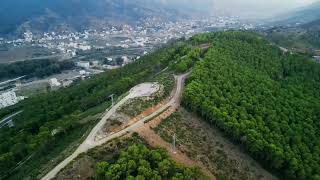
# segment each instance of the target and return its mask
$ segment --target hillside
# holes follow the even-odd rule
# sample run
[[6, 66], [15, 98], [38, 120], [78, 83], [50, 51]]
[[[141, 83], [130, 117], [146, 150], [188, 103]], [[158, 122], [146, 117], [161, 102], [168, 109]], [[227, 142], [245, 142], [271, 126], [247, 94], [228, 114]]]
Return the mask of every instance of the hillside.
[[193, 37], [191, 41], [195, 44], [211, 42], [212, 46], [206, 54], [203, 61], [197, 63], [193, 70], [185, 91], [183, 103], [189, 109], [196, 112], [213, 125], [219, 128], [232, 139], [242, 145], [255, 158], [259, 160], [267, 167], [276, 172], [285, 179], [319, 179], [320, 165], [320, 143], [319, 138], [320, 126], [319, 122], [320, 114], [320, 65], [311, 61], [307, 57], [289, 53], [285, 54], [278, 48], [259, 36], [251, 33], [243, 32], [225, 32], [200, 35]]
[[317, 20], [304, 24], [298, 26], [290, 27], [276, 27], [268, 30], [264, 32], [265, 36], [272, 41], [277, 44], [284, 47], [296, 49], [303, 51], [309, 51], [316, 50], [320, 49], [320, 19], [317, 19]]
[[69, 31], [80, 31], [86, 29], [99, 29], [109, 25], [134, 24], [141, 20], [154, 17], [165, 20], [169, 18], [173, 20], [176, 18], [182, 17], [178, 11], [162, 4], [154, 2], [153, 4], [147, 3], [143, 0], [135, 0], [131, 1], [125, 0], [53, 0], [46, 1], [38, 0], [31, 0], [27, 1], [21, 0], [4, 0], [1, 2], [0, 13], [0, 35], [14, 35], [18, 34], [19, 35], [27, 30], [30, 30], [35, 33], [40, 32], [54, 31], [58, 32]]
[[[261, 36], [250, 32], [239, 32], [229, 31], [196, 35], [189, 40], [176, 42], [143, 57], [135, 62], [118, 69], [108, 71], [81, 83], [58, 91], [29, 98], [14, 106], [0, 110], [1, 118], [14, 112], [24, 110], [14, 119], [15, 127], [0, 129], [0, 165], [1, 171], [0, 178], [13, 179], [29, 178], [36, 179], [44, 175], [68, 156], [78, 147], [96, 123], [101, 120], [102, 114], [111, 106], [110, 95], [114, 94], [118, 97], [124, 94], [132, 87], [142, 82], [167, 81], [173, 86], [169, 75], [159, 77], [161, 73], [174, 71], [178, 74], [186, 72], [192, 68], [191, 77], [187, 80], [182, 103], [188, 111], [196, 113], [211, 125], [216, 127], [262, 164], [281, 178], [288, 179], [319, 179], [320, 148], [320, 125], [318, 120], [320, 116], [320, 65], [310, 60], [308, 56], [286, 53], [282, 52], [277, 46], [273, 45]], [[241, 167], [228, 157], [220, 157], [222, 146], [208, 149], [216, 149], [217, 153], [201, 152], [207, 154], [208, 159], [197, 157], [209, 169], [213, 169], [213, 174], [223, 177], [250, 177], [254, 179], [262, 174], [266, 177], [273, 177], [259, 167], [249, 166], [256, 171], [246, 172], [247, 163], [241, 163]], [[135, 120], [141, 112], [144, 118], [150, 116], [157, 119], [152, 113], [148, 115], [143, 114], [150, 102], [133, 101], [120, 111]], [[198, 128], [187, 131], [200, 133], [187, 136], [194, 138], [186, 141], [191, 144], [201, 139], [202, 147], [211, 147], [217, 144], [203, 145], [214, 141], [206, 140], [207, 136]], [[181, 137], [181, 128], [188, 116], [179, 117], [179, 112], [173, 114], [163, 123], [181, 123], [176, 134]], [[111, 171], [123, 162], [113, 157], [111, 162], [100, 164], [102, 167], [95, 170], [104, 173]], [[181, 90], [174, 93], [179, 95], [178, 105], [184, 77], [180, 77], [180, 84], [175, 87]], [[163, 124], [155, 130], [164, 136]], [[169, 96], [171, 88], [164, 86], [165, 96]], [[199, 148], [187, 148], [189, 153]], [[164, 112], [171, 110], [176, 111], [177, 107], [166, 109]], [[157, 103], [163, 100], [163, 96], [156, 99]], [[160, 167], [153, 164], [151, 168], [156, 169]], [[234, 171], [228, 174], [229, 166]], [[197, 127], [191, 123], [188, 128]], [[117, 148], [118, 143], [111, 144]], [[150, 124], [155, 120], [151, 118]], [[206, 131], [211, 131], [209, 126]], [[94, 153], [92, 158], [97, 158]], [[98, 163], [95, 159], [92, 163]], [[175, 118], [180, 120], [175, 122]]]
[[42, 59], [38, 60], [34, 60], [17, 62], [9, 64], [0, 64], [0, 81], [2, 81], [22, 76], [27, 76], [27, 78], [31, 78], [36, 77], [41, 78], [49, 76], [53, 74], [61, 73], [64, 70], [69, 70], [74, 68], [75, 66], [74, 62], [70, 61], [60, 61], [49, 59]]
[[293, 26], [299, 24], [303, 24], [308, 23], [314, 21], [318, 19], [320, 15], [320, 2], [316, 2], [308, 6], [302, 8], [296, 9], [290, 12], [277, 16], [277, 20], [271, 24], [279, 25], [283, 25], [288, 26], [286, 25]]
[[7, 127], [0, 129], [0, 178], [15, 179], [21, 179], [21, 177], [26, 177], [34, 178], [51, 169], [46, 169], [48, 163], [58, 163], [52, 159], [59, 160], [66, 155], [65, 150], [69, 151], [80, 142], [82, 141], [84, 136], [96, 123], [100, 118], [101, 114], [111, 105], [110, 95], [113, 94], [118, 97], [125, 93], [132, 87], [137, 84], [142, 82], [153, 81], [156, 75], [175, 60], [175, 56], [182, 56], [186, 54], [183, 50], [184, 45], [180, 43], [161, 49], [156, 52], [141, 58], [140, 60], [118, 69], [108, 71], [89, 80], [62, 90], [57, 91], [46, 94], [40, 94], [23, 101], [14, 106], [3, 109], [1, 109], [0, 114], [1, 119], [7, 115], [20, 110], [24, 111], [14, 119], [15, 126], [12, 129]]

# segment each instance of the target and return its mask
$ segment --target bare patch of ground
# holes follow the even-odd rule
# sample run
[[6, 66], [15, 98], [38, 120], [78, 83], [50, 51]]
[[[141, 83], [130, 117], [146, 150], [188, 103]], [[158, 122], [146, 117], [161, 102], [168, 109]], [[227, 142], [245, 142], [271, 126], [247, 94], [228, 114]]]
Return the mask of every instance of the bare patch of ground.
[[214, 128], [193, 114], [189, 113], [185, 109], [180, 109], [177, 113], [176, 112], [153, 129], [164, 139], [171, 144], [173, 134], [175, 133], [177, 137], [177, 147], [181, 152], [186, 154], [191, 159], [195, 161], [200, 161], [206, 167], [219, 179], [232, 179], [236, 180], [241, 179], [245, 180], [252, 179], [278, 179], [265, 170], [254, 160], [249, 156], [242, 152], [239, 148], [224, 137], [221, 132]]
[[192, 160], [184, 153], [179, 150], [175, 149], [173, 149], [173, 146], [169, 143], [163, 140], [159, 135], [154, 132], [151, 128], [155, 127], [160, 124], [162, 120], [167, 118], [173, 113], [177, 110], [176, 109], [171, 107], [164, 112], [160, 115], [151, 121], [145, 124], [143, 127], [139, 128], [136, 132], [138, 132], [139, 136], [146, 140], [151, 147], [159, 147], [163, 148], [167, 150], [169, 155], [177, 162], [190, 167], [196, 166], [200, 167], [203, 172], [211, 179], [214, 180], [216, 179], [214, 175], [209, 171], [207, 169], [200, 161], [196, 161]]
[[71, 180], [77, 179], [82, 180], [88, 180], [93, 178], [95, 174], [94, 168], [95, 166], [95, 161], [89, 156], [83, 156], [83, 157], [73, 163], [71, 168], [66, 169], [63, 173], [59, 173], [56, 178], [56, 179]]
[[103, 128], [103, 130], [102, 128], [104, 134], [107, 133], [107, 134], [113, 132], [122, 125], [127, 123], [129, 122], [131, 118], [125, 114], [123, 113], [116, 113], [112, 115], [107, 121]]
[[152, 96], [136, 98], [128, 100], [125, 104], [121, 106], [117, 113], [123, 113], [132, 118], [137, 116], [142, 113], [146, 109], [155, 105], [162, 99], [163, 99], [164, 93], [163, 87], [162, 84], [159, 88], [159, 91], [151, 95]]

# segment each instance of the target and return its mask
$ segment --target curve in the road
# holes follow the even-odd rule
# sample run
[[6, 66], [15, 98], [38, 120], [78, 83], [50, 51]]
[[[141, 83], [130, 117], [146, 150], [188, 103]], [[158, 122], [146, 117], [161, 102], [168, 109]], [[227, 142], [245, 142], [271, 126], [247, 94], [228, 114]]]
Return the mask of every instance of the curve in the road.
[[114, 114], [119, 107], [124, 104], [127, 100], [141, 96], [152, 95], [145, 92], [141, 91], [140, 86], [145, 84], [138, 85], [136, 91], [130, 89], [130, 93], [119, 102], [111, 108], [97, 125], [93, 129], [88, 136], [84, 142], [79, 146], [75, 152], [60, 163], [58, 165], [42, 178], [42, 180], [49, 180], [53, 178], [65, 167], [80, 154], [88, 151], [88, 150], [101, 145], [111, 140], [122, 136], [128, 133], [128, 132], [132, 132], [144, 125], [144, 123], [153, 118], [162, 112], [166, 109], [171, 106], [176, 107], [180, 105], [180, 100], [182, 92], [184, 82], [186, 78], [190, 73], [183, 74], [175, 77], [176, 81], [176, 87], [174, 95], [168, 103], [159, 108], [159, 109], [148, 116], [140, 120], [128, 127], [116, 133], [110, 135], [98, 141], [95, 141], [95, 138], [99, 130], [103, 127], [109, 117]]

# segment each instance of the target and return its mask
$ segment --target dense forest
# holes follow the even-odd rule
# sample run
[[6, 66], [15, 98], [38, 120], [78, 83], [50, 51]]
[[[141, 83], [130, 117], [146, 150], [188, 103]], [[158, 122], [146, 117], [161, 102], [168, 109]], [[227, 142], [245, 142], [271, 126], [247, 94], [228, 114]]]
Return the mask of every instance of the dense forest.
[[221, 32], [194, 36], [190, 41], [195, 45], [203, 43], [211, 42], [212, 46], [205, 55], [204, 60], [197, 63], [188, 82], [184, 95], [183, 103], [189, 109], [197, 112], [205, 119], [222, 130], [235, 141], [242, 144], [252, 156], [259, 160], [267, 167], [276, 172], [285, 179], [320, 179], [320, 69], [320, 65], [311, 61], [309, 57], [295, 54], [285, 53], [260, 36], [252, 33], [244, 32]]
[[34, 60], [24, 61], [7, 64], [0, 64], [0, 81], [3, 80], [14, 78], [25, 75], [29, 77], [38, 77], [40, 78], [54, 74], [61, 73], [61, 71], [66, 70], [72, 69], [74, 67], [74, 63], [71, 61], [61, 61], [46, 59], [43, 59], [39, 60]]
[[99, 180], [111, 179], [118, 180], [122, 179], [133, 180], [159, 180], [163, 179], [182, 180], [197, 180], [210, 179], [202, 174], [198, 168], [187, 168], [177, 164], [172, 160], [168, 156], [166, 151], [162, 149], [158, 149], [150, 150], [145, 146], [140, 144], [136, 144], [129, 147], [126, 151], [122, 151], [119, 157], [116, 162], [112, 163], [104, 162], [100, 162], [96, 164], [96, 179]]
[[[118, 69], [108, 71], [102, 74], [96, 76], [91, 79], [65, 89], [36, 96], [23, 101], [14, 106], [0, 110], [1, 118], [6, 115], [19, 110], [23, 110], [23, 113], [16, 117], [15, 122], [16, 126], [13, 128], [6, 128], [0, 129], [0, 162], [1, 176], [5, 175], [16, 167], [17, 163], [25, 160], [37, 153], [37, 157], [46, 157], [49, 151], [54, 151], [57, 143], [64, 141], [66, 137], [74, 136], [84, 125], [79, 121], [83, 118], [81, 115], [91, 109], [110, 102], [109, 96], [112, 94], [119, 96], [138, 83], [148, 81], [165, 68], [178, 56], [184, 56], [187, 52], [184, 51], [186, 45], [183, 43], [177, 43], [163, 48], [149, 55], [142, 57], [140, 60]], [[30, 170], [38, 167], [25, 169], [24, 176], [29, 176]], [[84, 134], [79, 134], [80, 138]], [[27, 162], [24, 166], [28, 166]]]

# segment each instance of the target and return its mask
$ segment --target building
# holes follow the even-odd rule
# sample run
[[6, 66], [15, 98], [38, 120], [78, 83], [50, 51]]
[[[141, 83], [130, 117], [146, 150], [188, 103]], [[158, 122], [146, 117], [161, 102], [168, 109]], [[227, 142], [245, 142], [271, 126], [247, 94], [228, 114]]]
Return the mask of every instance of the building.
[[88, 73], [84, 70], [80, 70], [79, 73], [81, 76], [86, 75]]
[[120, 68], [120, 66], [104, 65], [103, 64], [103, 68], [105, 68], [109, 70]]
[[122, 66], [126, 65], [130, 63], [130, 59], [126, 56], [122, 56], [123, 62]]
[[76, 63], [77, 66], [82, 68], [89, 69], [90, 67], [90, 62], [84, 61], [80, 61]]
[[49, 80], [49, 83], [52, 90], [55, 90], [60, 88], [61, 84], [58, 80], [57, 78], [53, 78]]
[[13, 91], [7, 91], [9, 92], [4, 92], [1, 94], [0, 95], [0, 109], [3, 108], [13, 105], [17, 103], [18, 103], [19, 99], [17, 97], [15, 92]]
[[78, 48], [84, 51], [91, 50], [91, 46], [87, 45], [79, 45]]

